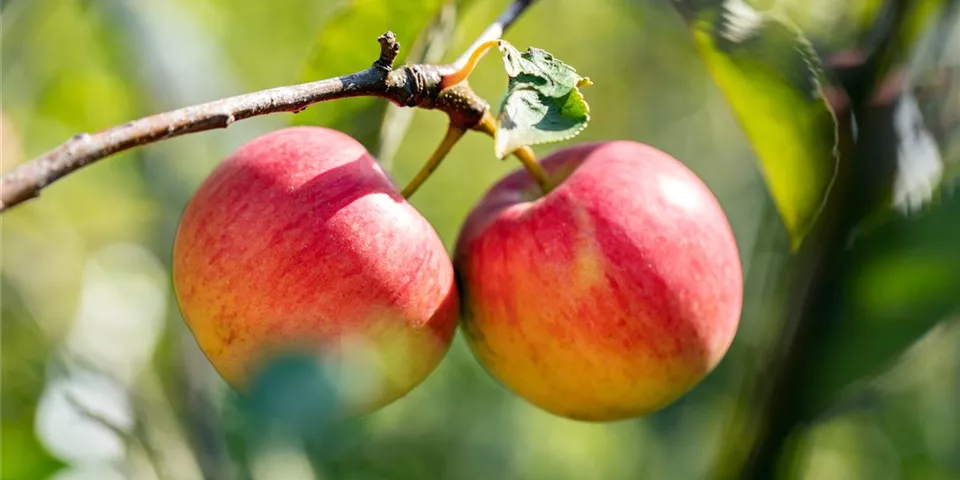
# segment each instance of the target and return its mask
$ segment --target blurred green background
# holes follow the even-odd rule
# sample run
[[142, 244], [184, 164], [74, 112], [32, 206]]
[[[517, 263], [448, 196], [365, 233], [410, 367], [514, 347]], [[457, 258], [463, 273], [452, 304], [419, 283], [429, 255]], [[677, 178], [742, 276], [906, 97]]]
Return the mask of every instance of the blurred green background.
[[[750, 395], [784, 326], [783, 311], [793, 305], [782, 283], [792, 275], [787, 236], [774, 210], [750, 146], [694, 48], [687, 28], [665, 0], [540, 0], [505, 35], [516, 46], [545, 48], [595, 82], [583, 91], [591, 107], [592, 123], [575, 141], [630, 139], [652, 144], [680, 159], [704, 179], [725, 208], [739, 245], [747, 282], [740, 330], [731, 351], [710, 377], [676, 404], [647, 418], [608, 424], [577, 423], [544, 413], [501, 388], [480, 369], [458, 337], [446, 360], [425, 383], [403, 399], [358, 423], [309, 433], [303, 441], [289, 441], [281, 427], [266, 427], [271, 409], [243, 409], [208, 364], [182, 322], [169, 281], [170, 252], [179, 215], [193, 191], [220, 160], [245, 141], [294, 121], [290, 114], [241, 121], [227, 129], [186, 136], [120, 154], [70, 176], [2, 217], [2, 479], [224, 478], [287, 479], [314, 478], [573, 479], [712, 478], [727, 461], [724, 457], [753, 442], [742, 426], [754, 408]], [[4, 172], [80, 132], [91, 132], [157, 112], [226, 96], [364, 69], [376, 58], [378, 33], [394, 29], [406, 56], [426, 39], [425, 31], [443, 2], [284, 0], [265, 2], [220, 0], [17, 0], [2, 2], [2, 164]], [[949, 200], [924, 217], [885, 224], [881, 240], [854, 250], [834, 321], [843, 327], [808, 352], [803, 389], [822, 407], [790, 438], [786, 479], [960, 479], [960, 325], [953, 319], [960, 303], [957, 200]], [[380, 100], [352, 99], [314, 105], [296, 118], [352, 132], [377, 154], [381, 153], [380, 127], [385, 110], [392, 129], [398, 113], [413, 115], [408, 131], [382, 157], [399, 186], [409, 180], [442, 138], [447, 119], [436, 111], [400, 111]], [[491, 138], [471, 133], [411, 200], [451, 249], [465, 214], [493, 181], [518, 166], [515, 160], [496, 161]], [[426, 55], [452, 62], [507, 5], [507, 0], [471, 0], [448, 5]], [[870, 2], [780, 2], [806, 26], [839, 44], [857, 42], [857, 19], [871, 14]], [[472, 86], [496, 108], [507, 82], [495, 53], [490, 54], [471, 78]], [[572, 142], [535, 147], [539, 156]]]

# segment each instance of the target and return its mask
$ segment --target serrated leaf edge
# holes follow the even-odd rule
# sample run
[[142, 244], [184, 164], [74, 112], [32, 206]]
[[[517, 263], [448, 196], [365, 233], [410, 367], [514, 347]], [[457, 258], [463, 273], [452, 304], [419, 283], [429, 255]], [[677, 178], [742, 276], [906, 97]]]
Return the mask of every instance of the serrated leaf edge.
[[831, 177], [825, 188], [820, 203], [815, 211], [809, 224], [799, 237], [791, 240], [791, 249], [795, 251], [799, 250], [803, 240], [818, 220], [826, 207], [827, 203], [836, 183], [841, 159], [840, 146], [840, 127], [836, 113], [827, 98], [824, 83], [826, 73], [819, 61], [819, 56], [811, 41], [804, 35], [802, 29], [794, 22], [782, 14], [771, 12], [767, 14], [769, 20], [779, 22], [793, 32], [794, 38], [798, 41], [801, 57], [814, 77], [814, 81], [816, 97], [829, 114], [832, 121], [833, 141], [831, 152], [833, 159]]
[[506, 137], [500, 134], [501, 129], [497, 129], [495, 136], [495, 154], [501, 161], [511, 154], [516, 150], [525, 146], [543, 145], [567, 141], [577, 136], [585, 130], [591, 119], [588, 113], [581, 127], [565, 136], [524, 144], [514, 149], [509, 152], [505, 152], [507, 142]]
[[[840, 152], [840, 129], [836, 113], [828, 101], [824, 87], [825, 71], [819, 63], [819, 57], [813, 44], [803, 33], [802, 29], [784, 14], [774, 10], [759, 11], [742, 0], [726, 0], [721, 6], [722, 14], [733, 15], [744, 18], [743, 22], [730, 24], [726, 24], [727, 29], [715, 33], [734, 43], [740, 43], [757, 35], [765, 23], [774, 22], [781, 24], [791, 32], [798, 45], [795, 49], [799, 52], [810, 73], [814, 76], [814, 91], [812, 96], [822, 103], [829, 114], [833, 124], [833, 144], [830, 152], [834, 161], [830, 179], [825, 188], [819, 204], [813, 213], [811, 221], [790, 238], [791, 251], [798, 251], [804, 239], [823, 212], [835, 184], [839, 172]], [[710, 35], [709, 28], [704, 31]]]
[[[592, 80], [588, 77], [581, 76], [575, 68], [558, 59], [551, 54], [554, 59], [569, 69], [579, 77], [572, 89], [583, 103], [586, 111], [584, 120], [581, 127], [564, 136], [534, 142], [521, 145], [507, 152], [508, 137], [501, 134], [503, 129], [497, 128], [494, 135], [494, 154], [501, 161], [518, 149], [527, 146], [540, 145], [564, 142], [576, 137], [586, 129], [591, 120], [590, 107], [579, 87], [586, 87], [593, 86]], [[504, 49], [504, 45], [519, 53], [523, 53], [506, 40], [499, 40], [498, 49], [501, 53], [501, 59], [508, 76], [512, 78], [518, 75], [510, 73], [510, 68], [507, 63], [506, 58], [507, 53]], [[502, 110], [496, 117], [498, 126], [503, 113]], [[528, 47], [527, 51], [531, 51], [532, 47]], [[501, 103], [501, 108], [506, 98]]]

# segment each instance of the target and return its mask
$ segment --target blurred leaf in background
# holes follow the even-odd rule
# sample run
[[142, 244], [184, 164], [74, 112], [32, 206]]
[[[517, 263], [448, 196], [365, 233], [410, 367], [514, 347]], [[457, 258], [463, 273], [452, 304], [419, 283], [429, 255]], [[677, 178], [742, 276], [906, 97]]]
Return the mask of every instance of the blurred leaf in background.
[[726, 0], [694, 12], [690, 20], [694, 38], [710, 72], [725, 95], [756, 152], [769, 189], [790, 235], [792, 248], [798, 248], [820, 214], [837, 173], [839, 158], [837, 121], [824, 93], [828, 81], [817, 54], [803, 33], [788, 19], [761, 12], [741, 0]]
[[[368, 68], [376, 58], [379, 50], [375, 39], [388, 29], [396, 34], [401, 50], [395, 64], [401, 65], [409, 54], [408, 49], [442, 7], [443, 0], [357, 0], [340, 3], [319, 29], [306, 61], [300, 80], [306, 82], [338, 76]], [[384, 114], [387, 104], [380, 99], [364, 98], [338, 100], [339, 105], [334, 109], [322, 104], [310, 107], [293, 119], [295, 125], [322, 125], [343, 131], [355, 137], [370, 150], [374, 151], [379, 133], [380, 120]]]
[[[879, 109], [866, 111], [864, 125], [875, 125], [878, 118], [894, 127], [891, 137], [866, 138], [868, 152], [884, 149], [893, 157], [895, 170], [887, 182], [882, 206], [871, 212], [850, 232], [839, 275], [830, 301], [819, 356], [810, 365], [810, 403], [823, 410], [846, 385], [883, 371], [910, 345], [927, 334], [936, 325], [960, 311], [960, 249], [955, 248], [960, 229], [960, 203], [952, 192], [959, 156], [949, 150], [949, 138], [960, 133], [960, 124], [949, 125], [941, 114], [946, 110], [960, 111], [960, 104], [951, 107], [948, 100], [960, 92], [960, 81], [950, 80], [949, 73], [958, 59], [943, 54], [951, 48], [951, 39], [960, 39], [960, 2], [919, 1], [910, 3], [901, 14], [903, 19], [889, 48], [882, 56], [883, 74], [871, 95]], [[847, 346], [853, 341], [863, 343], [854, 356]], [[878, 158], [866, 158], [868, 169]]]
[[835, 284], [825, 324], [829, 326], [818, 345], [818, 352], [804, 368], [808, 389], [805, 394], [815, 412], [826, 409], [848, 385], [888, 369], [897, 357], [940, 322], [960, 312], [960, 253], [956, 241], [960, 233], [960, 199], [951, 196], [931, 212], [917, 218], [906, 218], [888, 223], [859, 239], [844, 261], [842, 276], [832, 280]]

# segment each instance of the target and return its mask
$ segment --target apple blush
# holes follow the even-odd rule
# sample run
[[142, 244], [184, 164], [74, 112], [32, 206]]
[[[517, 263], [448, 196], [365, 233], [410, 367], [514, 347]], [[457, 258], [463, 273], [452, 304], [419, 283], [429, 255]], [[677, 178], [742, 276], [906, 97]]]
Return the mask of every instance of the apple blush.
[[320, 127], [292, 127], [265, 134], [240, 147], [212, 171], [186, 206], [177, 231], [173, 251], [173, 282], [180, 309], [199, 346], [224, 380], [242, 393], [272, 359], [301, 354], [318, 360], [340, 395], [345, 415], [367, 414], [402, 397], [426, 379], [445, 357], [457, 327], [459, 302], [450, 256], [430, 223], [404, 199], [390, 179], [360, 143], [344, 133]]
[[477, 360], [500, 384], [532, 404], [554, 414], [583, 421], [611, 421], [646, 415], [676, 401], [710, 373], [725, 355], [735, 336], [742, 308], [743, 280], [738, 248], [724, 211], [707, 186], [681, 162], [650, 146], [630, 141], [614, 141], [579, 145], [554, 152], [541, 162], [555, 187], [545, 196], [528, 173], [520, 168], [494, 185], [467, 216], [453, 256], [462, 303], [462, 331]]

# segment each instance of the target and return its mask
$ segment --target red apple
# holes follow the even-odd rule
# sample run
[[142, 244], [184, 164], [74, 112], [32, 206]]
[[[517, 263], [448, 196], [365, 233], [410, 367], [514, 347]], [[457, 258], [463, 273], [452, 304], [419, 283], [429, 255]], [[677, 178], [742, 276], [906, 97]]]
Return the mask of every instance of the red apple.
[[499, 382], [530, 403], [559, 416], [586, 421], [609, 421], [645, 415], [672, 403], [695, 386], [719, 363], [731, 344], [739, 323], [742, 299], [742, 271], [737, 245], [723, 210], [707, 186], [681, 162], [652, 147], [628, 140], [580, 145], [554, 152], [541, 162], [557, 187], [545, 196], [525, 170], [517, 170], [494, 185], [471, 212], [462, 228], [454, 257], [463, 308], [462, 326], [468, 344], [481, 365]]
[[367, 413], [397, 400], [422, 382], [444, 358], [456, 330], [459, 304], [450, 257], [431, 225], [410, 205], [364, 147], [347, 134], [325, 128], [295, 127], [272, 132], [248, 142], [220, 164], [200, 186], [183, 213], [173, 248], [173, 282], [181, 311], [198, 344], [222, 377], [240, 392], [267, 363], [283, 355], [310, 355], [338, 370], [328, 372], [347, 402], [343, 408], [353, 415]]

